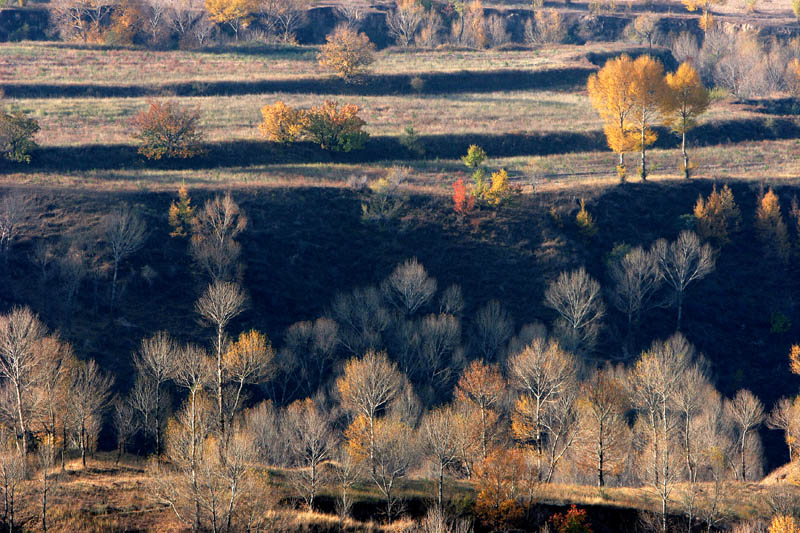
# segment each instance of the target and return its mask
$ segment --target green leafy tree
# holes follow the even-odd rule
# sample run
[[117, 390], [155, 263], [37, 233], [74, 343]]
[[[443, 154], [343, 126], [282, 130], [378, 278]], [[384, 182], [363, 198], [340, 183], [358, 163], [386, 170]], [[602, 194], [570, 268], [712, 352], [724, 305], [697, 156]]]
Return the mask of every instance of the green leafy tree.
[[24, 113], [20, 112], [12, 113], [0, 113], [0, 151], [6, 159], [13, 161], [30, 163], [31, 158], [29, 153], [38, 147], [37, 143], [33, 139], [40, 129], [38, 122], [34, 119], [26, 117]]
[[325, 101], [322, 105], [314, 107], [306, 113], [305, 131], [309, 138], [325, 150], [344, 152], [363, 149], [369, 134], [362, 130], [366, 123], [358, 115], [360, 109], [357, 105], [349, 104], [339, 107], [336, 101]]

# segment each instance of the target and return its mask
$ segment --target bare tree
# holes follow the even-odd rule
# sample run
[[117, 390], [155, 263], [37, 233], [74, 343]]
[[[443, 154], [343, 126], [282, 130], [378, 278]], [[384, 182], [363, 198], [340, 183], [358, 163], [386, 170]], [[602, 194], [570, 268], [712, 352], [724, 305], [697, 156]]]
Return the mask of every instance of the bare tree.
[[63, 40], [78, 37], [86, 45], [90, 31], [98, 29], [111, 13], [113, 3], [109, 0], [53, 0], [50, 4], [50, 8], [53, 18], [56, 22]]
[[216, 395], [218, 410], [218, 422], [220, 430], [224, 431], [223, 387], [224, 383], [223, 364], [225, 329], [231, 320], [240, 314], [245, 309], [246, 297], [239, 285], [229, 282], [214, 281], [210, 284], [195, 304], [195, 308], [198, 314], [216, 329], [215, 349], [216, 353]]
[[463, 372], [455, 388], [455, 397], [458, 402], [465, 404], [476, 410], [479, 416], [480, 423], [479, 434], [479, 444], [481, 460], [485, 460], [488, 454], [488, 450], [496, 437], [495, 433], [500, 409], [506, 394], [506, 388], [507, 384], [497, 365], [486, 364], [476, 359]]
[[651, 251], [646, 251], [640, 247], [632, 249], [616, 262], [612, 263], [609, 273], [615, 284], [615, 289], [613, 301], [618, 310], [626, 315], [628, 327], [628, 336], [632, 334], [633, 329], [638, 326], [642, 312], [648, 309], [653, 295], [663, 282], [657, 256]]
[[193, 233], [191, 241], [191, 251], [194, 258], [206, 271], [213, 282], [222, 281], [232, 281], [238, 273], [238, 259], [241, 252], [240, 246], [234, 239], [247, 227], [247, 218], [245, 214], [233, 199], [229, 192], [222, 196], [216, 196], [205, 203], [202, 209], [198, 210], [193, 220]]
[[456, 316], [461, 318], [464, 307], [464, 302], [462, 292], [460, 285], [455, 284], [450, 286], [441, 293], [439, 304], [439, 312]]
[[336, 454], [336, 461], [333, 465], [333, 472], [338, 488], [338, 495], [336, 505], [337, 514], [342, 522], [349, 517], [353, 499], [350, 490], [363, 476], [362, 463], [354, 458], [347, 450], [345, 446], [341, 446]]
[[646, 43], [648, 46], [648, 50], [651, 50], [654, 42], [658, 40], [659, 34], [659, 24], [660, 20], [658, 16], [654, 14], [649, 13], [637, 16], [634, 20], [626, 29], [627, 33], [632, 37], [635, 42]]
[[134, 363], [141, 375], [146, 376], [154, 383], [154, 402], [155, 407], [152, 432], [155, 438], [155, 452], [158, 457], [162, 451], [162, 428], [164, 421], [162, 417], [162, 404], [170, 400], [162, 397], [164, 384], [171, 380], [176, 370], [178, 362], [177, 354], [178, 348], [175, 343], [164, 330], [151, 337], [142, 340], [139, 350], [134, 355]]
[[41, 361], [36, 346], [44, 337], [46, 333], [45, 327], [34, 313], [27, 308], [14, 308], [9, 314], [0, 316], [0, 376], [4, 377], [13, 389], [16, 414], [17, 435], [21, 438], [23, 455], [27, 455], [28, 447], [28, 415], [33, 398], [29, 398], [39, 376], [39, 368]]
[[114, 210], [109, 214], [105, 216], [101, 224], [102, 235], [109, 249], [113, 266], [111, 302], [112, 308], [116, 299], [116, 287], [119, 267], [124, 260], [141, 248], [145, 241], [146, 225], [143, 219], [126, 204]]
[[420, 357], [423, 370], [424, 383], [435, 399], [446, 391], [450, 391], [455, 377], [463, 365], [464, 359], [463, 349], [461, 347], [461, 324], [459, 319], [453, 315], [441, 314], [432, 314], [423, 318], [419, 325], [420, 345]]
[[350, 293], [341, 293], [336, 295], [331, 307], [331, 316], [339, 325], [339, 337], [342, 347], [354, 355], [362, 353], [367, 350], [374, 350], [379, 349], [383, 346], [382, 335], [391, 322], [391, 315], [389, 311], [384, 305], [384, 301], [379, 291], [375, 287], [356, 288]]
[[474, 324], [474, 340], [477, 350], [484, 359], [493, 360], [497, 358], [503, 345], [512, 336], [514, 328], [513, 321], [509, 314], [497, 300], [491, 300], [477, 312]]
[[297, 367], [292, 369], [293, 374], [303, 389], [306, 395], [311, 395], [320, 388], [329, 373], [339, 341], [339, 326], [335, 321], [329, 318], [323, 317], [313, 321], [304, 321], [293, 324], [285, 331], [283, 356], [296, 362]]
[[684, 296], [687, 287], [693, 282], [704, 278], [715, 269], [715, 258], [711, 247], [707, 244], [701, 245], [699, 238], [695, 233], [687, 230], [680, 233], [676, 241], [669, 243], [662, 239], [653, 244], [653, 251], [658, 259], [660, 270], [665, 281], [675, 292], [676, 296], [677, 316], [677, 328], [680, 329]]
[[112, 422], [117, 442], [117, 457], [116, 462], [118, 465], [122, 456], [126, 451], [128, 444], [135, 434], [137, 429], [136, 412], [128, 399], [123, 397], [117, 396], [113, 402]]
[[601, 320], [605, 312], [605, 306], [601, 298], [601, 289], [599, 283], [589, 276], [583, 267], [571, 272], [562, 272], [556, 280], [550, 283], [545, 292], [545, 304], [557, 312], [560, 318], [556, 321], [556, 327], [567, 346], [573, 349], [581, 348], [586, 349], [591, 349], [596, 341], [601, 324]]
[[627, 395], [621, 380], [620, 371], [611, 367], [593, 372], [589, 379], [581, 384], [579, 404], [579, 436], [576, 448], [578, 465], [595, 473], [598, 487], [605, 486], [607, 477], [611, 473], [619, 473], [626, 461], [631, 449], [631, 436], [626, 417], [628, 405]]
[[31, 199], [24, 194], [12, 192], [5, 195], [0, 199], [0, 251], [7, 256], [11, 246], [18, 235], [20, 230], [19, 226], [24, 222], [28, 215], [30, 210]]
[[170, 27], [178, 34], [180, 39], [184, 40], [189, 34], [194, 25], [203, 17], [205, 12], [203, 3], [199, 0], [161, 0], [167, 7], [164, 16], [165, 20]]
[[[71, 374], [77, 363], [76, 359], [71, 346], [51, 334], [45, 337], [35, 345], [36, 357], [39, 362], [35, 388], [33, 393], [38, 400], [33, 407], [34, 424], [49, 438], [50, 443], [54, 446], [58, 444], [59, 422], [64, 426], [64, 417], [59, 415], [68, 410], [70, 394], [69, 390]], [[65, 438], [61, 438], [62, 453], [67, 444]], [[66, 433], [65, 428], [61, 427], [62, 436]]]
[[367, 424], [368, 452], [370, 465], [374, 476], [376, 467], [375, 460], [375, 432], [376, 420], [379, 413], [390, 405], [400, 394], [405, 382], [404, 376], [397, 370], [397, 366], [388, 360], [386, 354], [369, 351], [361, 358], [352, 358], [345, 364], [343, 373], [336, 381], [336, 385], [343, 408], [354, 414], [363, 416]]
[[681, 375], [674, 396], [674, 403], [682, 424], [681, 431], [682, 445], [688, 479], [691, 483], [696, 482], [698, 469], [698, 455], [702, 452], [697, 447], [697, 427], [695, 423], [696, 417], [701, 414], [706, 403], [713, 397], [718, 394], [716, 390], [708, 381], [703, 368], [697, 364], [689, 365]]
[[[160, 433], [159, 423], [166, 418], [166, 406], [164, 401], [159, 401], [158, 386], [153, 378], [145, 374], [140, 373], [136, 379], [127, 400], [135, 414], [137, 425], [136, 431], [141, 431], [143, 437], [149, 441], [156, 438], [156, 433]], [[157, 452], [156, 461], [161, 461]]]
[[387, 521], [391, 521], [397, 504], [395, 489], [396, 482], [405, 477], [415, 465], [419, 456], [418, 445], [413, 431], [406, 424], [389, 419], [381, 419], [375, 426], [372, 455], [373, 465], [372, 479], [386, 501], [386, 513]]
[[433, 278], [429, 277], [423, 265], [418, 262], [416, 258], [412, 258], [397, 266], [392, 273], [381, 285], [382, 290], [388, 300], [407, 315], [411, 316], [430, 301], [437, 289], [437, 281]]
[[82, 467], [86, 468], [86, 455], [89, 444], [97, 435], [92, 433], [98, 429], [92, 422], [99, 420], [109, 403], [114, 378], [103, 372], [93, 360], [89, 360], [80, 364], [74, 372], [72, 387], [74, 396], [70, 405], [76, 424], [81, 452]]
[[300, 492], [309, 509], [313, 511], [315, 498], [326, 477], [324, 470], [325, 463], [330, 459], [335, 448], [335, 441], [332, 426], [332, 412], [310, 398], [292, 403], [286, 408], [283, 418], [283, 431], [287, 442], [292, 468], [291, 481]]
[[170, 5], [168, 1], [164, 0], [145, 0], [142, 5], [143, 21], [144, 26], [149, 35], [150, 44], [156, 46], [162, 44], [168, 36], [167, 32], [169, 27], [168, 13], [170, 9]]
[[18, 448], [5, 444], [0, 449], [0, 488], [3, 494], [3, 523], [8, 526], [8, 531], [15, 531], [16, 527], [15, 523], [16, 515], [17, 495], [20, 483], [25, 479], [26, 468], [25, 467], [25, 459]]
[[787, 398], [783, 397], [777, 402], [766, 421], [767, 427], [784, 431], [784, 438], [788, 447], [789, 461], [791, 461], [797, 456], [796, 447], [798, 442], [800, 442], [800, 400]]
[[437, 477], [437, 507], [443, 509], [443, 487], [445, 471], [457, 462], [459, 455], [458, 430], [455, 420], [456, 415], [451, 405], [429, 411], [423, 418], [420, 428], [421, 446], [425, 455], [433, 460]]
[[[51, 476], [48, 471], [54, 466], [56, 458], [55, 453], [55, 445], [51, 442], [45, 442], [38, 448], [38, 460], [42, 484], [41, 487], [41, 521], [42, 531], [46, 533], [48, 529], [47, 513], [48, 509], [48, 493], [52, 490], [54, 481], [56, 480], [56, 476]], [[49, 436], [44, 440], [49, 440]]]
[[260, 10], [266, 17], [270, 25], [278, 30], [282, 43], [296, 43], [295, 31], [300, 28], [306, 20], [306, 13], [311, 4], [310, 0], [261, 0], [260, 5]]
[[366, 7], [353, 3], [348, 3], [337, 6], [337, 12], [341, 17], [345, 19], [345, 23], [349, 29], [357, 30], [364, 19], [366, 15]]
[[415, 0], [398, 0], [395, 8], [387, 17], [386, 21], [390, 35], [394, 37], [398, 44], [404, 47], [408, 47], [412, 42], [417, 31], [425, 18], [425, 10], [422, 4]]
[[513, 416], [515, 433], [517, 438], [531, 443], [537, 455], [539, 476], [543, 474], [542, 461], [544, 457], [547, 435], [545, 420], [547, 410], [555, 405], [560, 397], [575, 387], [577, 364], [573, 355], [563, 350], [556, 341], [540, 339], [535, 339], [532, 344], [509, 360], [508, 371], [510, 382], [522, 395], [516, 402]]
[[748, 439], [755, 430], [763, 423], [766, 418], [764, 411], [763, 405], [759, 399], [748, 390], [739, 390], [731, 401], [726, 403], [726, 412], [731, 419], [737, 431], [737, 437], [740, 460], [737, 476], [743, 481], [747, 481], [748, 475], [746, 460], [748, 444]]

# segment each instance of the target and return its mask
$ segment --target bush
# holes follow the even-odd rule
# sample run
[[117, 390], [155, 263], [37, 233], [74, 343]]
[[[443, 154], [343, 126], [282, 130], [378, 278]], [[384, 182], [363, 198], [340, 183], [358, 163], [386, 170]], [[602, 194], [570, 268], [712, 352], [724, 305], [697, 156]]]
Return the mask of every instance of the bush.
[[460, 178], [453, 183], [453, 193], [454, 211], [459, 215], [463, 216], [469, 213], [474, 207], [475, 203], [475, 199], [469, 192], [462, 178]]
[[516, 189], [509, 184], [508, 175], [505, 168], [491, 174], [491, 184], [485, 194], [485, 198], [490, 205], [498, 206], [509, 201], [514, 196]]
[[0, 113], [0, 150], [5, 158], [12, 161], [29, 163], [31, 159], [30, 152], [38, 147], [37, 143], [32, 139], [40, 129], [38, 122], [34, 119], [26, 117], [22, 112], [9, 113]]
[[374, 47], [367, 36], [345, 26], [339, 26], [332, 33], [326, 37], [327, 42], [320, 49], [318, 56], [318, 61], [321, 66], [334, 70], [341, 77], [347, 81], [360, 74], [374, 61], [373, 51]]
[[131, 122], [131, 126], [137, 131], [132, 136], [142, 144], [137, 151], [147, 158], [158, 160], [162, 158], [190, 158], [203, 153], [202, 146], [203, 136], [199, 128], [199, 113], [172, 102], [150, 102], [148, 110], [140, 112]]
[[277, 101], [271, 105], [265, 105], [261, 110], [263, 121], [259, 126], [260, 133], [271, 141], [282, 143], [293, 142], [297, 140], [303, 135], [307, 122], [307, 114], [302, 110], [293, 108], [286, 105], [281, 101]]
[[339, 109], [336, 101], [326, 101], [320, 106], [315, 107], [306, 113], [307, 120], [305, 130], [309, 138], [326, 150], [349, 152], [363, 148], [369, 135], [361, 129], [366, 123], [358, 116], [359, 106], [352, 104], [348, 104]]
[[592, 533], [591, 525], [588, 522], [586, 511], [577, 509], [576, 505], [572, 505], [570, 509], [564, 514], [555, 514], [549, 520], [553, 525], [557, 533]]
[[382, 224], [393, 219], [398, 218], [404, 206], [405, 198], [399, 189], [407, 174], [407, 169], [400, 167], [392, 167], [387, 173], [386, 177], [380, 178], [368, 184], [368, 191], [362, 200], [362, 221]]
[[585, 200], [581, 197], [580, 202], [580, 209], [576, 216], [576, 223], [581, 234], [588, 238], [593, 237], [598, 231], [594, 220], [592, 216], [586, 208]]

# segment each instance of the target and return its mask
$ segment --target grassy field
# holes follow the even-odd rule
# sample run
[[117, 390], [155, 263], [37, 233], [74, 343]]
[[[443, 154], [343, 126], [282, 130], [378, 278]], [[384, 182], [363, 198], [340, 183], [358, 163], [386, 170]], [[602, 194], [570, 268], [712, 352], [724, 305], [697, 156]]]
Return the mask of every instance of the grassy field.
[[[49, 530], [56, 532], [72, 532], [145, 531], [176, 532], [185, 530], [171, 510], [147, 495], [149, 480], [146, 463], [136, 457], [126, 456], [118, 464], [113, 454], [102, 453], [90, 459], [85, 471], [77, 460], [67, 462], [65, 472], [55, 467], [51, 472], [50, 506], [48, 512]], [[609, 525], [601, 520], [613, 516], [615, 509], [633, 510], [632, 517], [641, 511], [655, 511], [660, 503], [650, 488], [580, 487], [570, 485], [548, 484], [539, 486], [535, 492], [536, 507], [546, 517], [572, 504], [587, 509], [592, 523], [602, 531], [608, 531]], [[274, 531], [342, 531], [380, 533], [402, 532], [413, 524], [410, 519], [401, 519], [389, 525], [363, 518], [351, 518], [342, 523], [328, 507], [333, 504], [335, 494], [325, 488], [319, 496], [323, 510], [315, 512], [285, 509], [272, 512]], [[719, 514], [729, 521], [744, 520], [754, 517], [769, 515], [771, 506], [778, 497], [788, 498], [800, 495], [800, 489], [779, 489], [773, 486], [748, 483], [729, 482], [722, 488]], [[39, 480], [34, 479], [23, 483], [18, 494], [17, 523], [34, 530], [40, 521]], [[431, 483], [417, 479], [410, 479], [400, 483], [398, 495], [413, 510], [432, 497], [434, 489]], [[354, 514], [359, 515], [380, 504], [380, 494], [370, 484], [358, 484], [353, 488]], [[447, 482], [446, 494], [456, 502], [468, 500], [474, 496], [472, 484]], [[699, 483], [695, 511], [701, 516], [713, 492], [713, 486]], [[676, 485], [671, 497], [671, 504], [675, 510], [681, 508], [689, 487], [685, 485]], [[273, 472], [277, 499], [284, 499], [285, 507], [288, 495], [280, 483], [281, 472]]]

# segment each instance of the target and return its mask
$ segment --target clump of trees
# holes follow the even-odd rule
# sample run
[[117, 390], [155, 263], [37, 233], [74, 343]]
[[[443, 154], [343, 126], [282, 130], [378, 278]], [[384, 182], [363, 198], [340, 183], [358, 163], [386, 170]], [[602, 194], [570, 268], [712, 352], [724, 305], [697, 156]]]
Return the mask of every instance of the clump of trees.
[[709, 101], [708, 94], [691, 64], [684, 62], [674, 74], [664, 75], [661, 63], [647, 55], [640, 56], [634, 60], [624, 54], [618, 58], [609, 60], [601, 70], [589, 78], [588, 89], [592, 104], [604, 120], [604, 129], [609, 147], [620, 156], [617, 171], [621, 182], [625, 181], [627, 174], [624, 158], [625, 153], [638, 150], [641, 155], [640, 176], [643, 180], [647, 178], [646, 148], [657, 140], [657, 135], [652, 128], [660, 121], [669, 126], [682, 137], [683, 173], [688, 178], [691, 172], [686, 147], [686, 132], [696, 124], [697, 118], [707, 109]]
[[366, 124], [358, 115], [360, 108], [354, 104], [347, 104], [340, 107], [337, 101], [326, 101], [322, 104], [308, 109], [298, 109], [287, 106], [280, 100], [273, 104], [264, 106], [261, 110], [263, 121], [259, 126], [262, 135], [274, 142], [283, 143], [294, 142], [304, 138], [319, 145], [322, 149], [339, 152], [346, 152], [362, 149], [368, 138], [368, 133], [362, 130]]
[[473, 171], [471, 184], [465, 185], [460, 177], [453, 185], [454, 190], [453, 199], [455, 212], [460, 215], [466, 215], [477, 203], [496, 207], [508, 203], [520, 193], [520, 188], [511, 184], [507, 172], [504, 168], [489, 174], [487, 169], [484, 165], [487, 159], [487, 153], [478, 145], [470, 145], [467, 154], [462, 157], [462, 162]]

